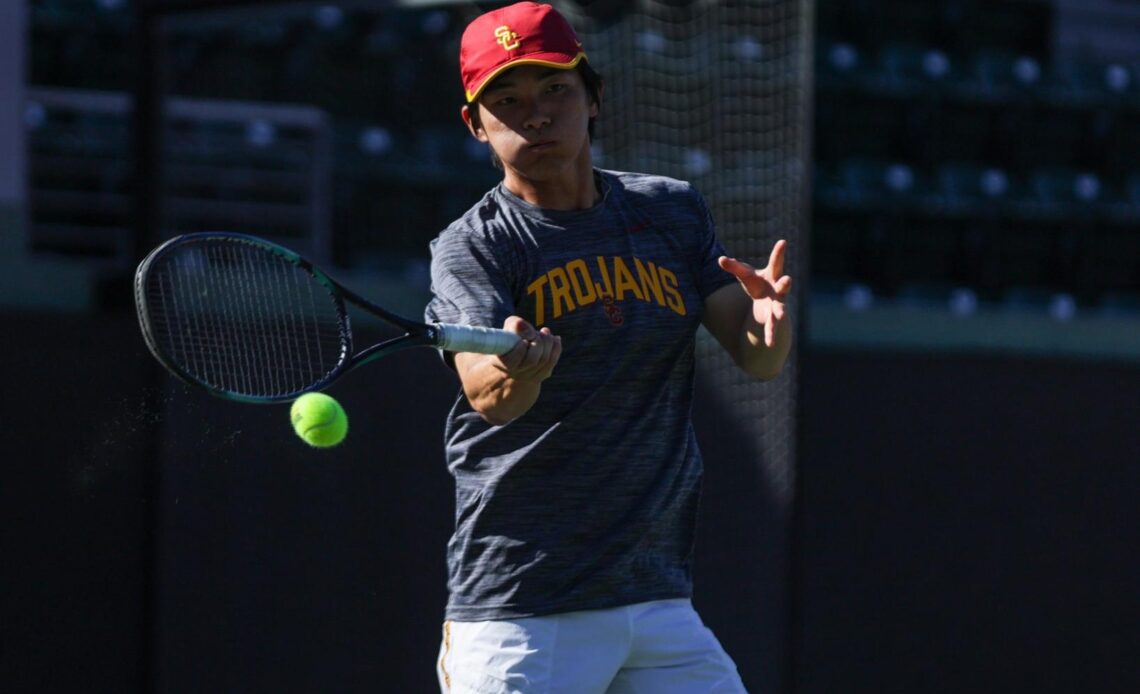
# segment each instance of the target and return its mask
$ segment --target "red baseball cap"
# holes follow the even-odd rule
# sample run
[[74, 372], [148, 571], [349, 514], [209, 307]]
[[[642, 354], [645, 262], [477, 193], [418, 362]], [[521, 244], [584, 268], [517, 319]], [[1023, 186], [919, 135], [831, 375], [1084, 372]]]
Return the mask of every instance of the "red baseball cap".
[[469, 24], [463, 34], [459, 53], [460, 71], [468, 102], [474, 102], [489, 83], [507, 69], [520, 65], [541, 65], [563, 69], [573, 69], [586, 56], [575, 32], [565, 18], [549, 5], [532, 2], [520, 2], [482, 14]]

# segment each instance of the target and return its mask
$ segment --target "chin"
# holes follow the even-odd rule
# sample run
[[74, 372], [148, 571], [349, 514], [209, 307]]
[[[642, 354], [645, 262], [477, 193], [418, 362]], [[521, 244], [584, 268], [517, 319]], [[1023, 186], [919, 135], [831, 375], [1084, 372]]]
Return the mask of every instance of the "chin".
[[542, 157], [525, 157], [507, 164], [516, 174], [527, 179], [537, 181], [553, 180], [565, 175], [567, 171], [573, 169], [573, 161], [564, 157], [540, 156]]

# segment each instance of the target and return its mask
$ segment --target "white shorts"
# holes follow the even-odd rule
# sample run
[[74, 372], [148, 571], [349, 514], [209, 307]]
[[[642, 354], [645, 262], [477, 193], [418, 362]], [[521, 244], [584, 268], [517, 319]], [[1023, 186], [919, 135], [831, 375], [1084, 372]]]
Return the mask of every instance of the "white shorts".
[[677, 599], [643, 603], [610, 609], [576, 612], [515, 620], [472, 622], [445, 622], [437, 669], [441, 690], [445, 694], [741, 694], [745, 691], [736, 667], [709, 629], [705, 627], [688, 599]]

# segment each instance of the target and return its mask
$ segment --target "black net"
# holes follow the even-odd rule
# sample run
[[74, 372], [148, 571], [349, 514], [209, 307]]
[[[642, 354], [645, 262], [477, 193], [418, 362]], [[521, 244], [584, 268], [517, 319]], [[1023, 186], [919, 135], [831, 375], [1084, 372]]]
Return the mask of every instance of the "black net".
[[[593, 63], [606, 78], [605, 100], [595, 142], [598, 162], [602, 167], [664, 174], [693, 182], [710, 202], [722, 241], [730, 254], [763, 267], [777, 239], [790, 241], [785, 271], [799, 280], [806, 269], [805, 190], [809, 100], [810, 8], [808, 0], [753, 2], [636, 3], [633, 11], [611, 22], [594, 21], [572, 2], [558, 5], [577, 27]], [[702, 379], [719, 395], [740, 430], [750, 432], [754, 460], [760, 461], [774, 497], [785, 506], [792, 495], [795, 453], [796, 351], [780, 377], [764, 384], [744, 376], [707, 334], [701, 334]], [[795, 322], [800, 300], [793, 294], [789, 307]]]

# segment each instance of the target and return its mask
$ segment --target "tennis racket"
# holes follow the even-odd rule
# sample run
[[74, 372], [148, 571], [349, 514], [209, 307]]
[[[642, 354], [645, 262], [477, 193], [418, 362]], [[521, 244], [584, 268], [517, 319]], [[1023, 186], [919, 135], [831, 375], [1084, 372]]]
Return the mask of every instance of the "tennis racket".
[[[209, 232], [175, 236], [150, 252], [137, 267], [134, 290], [139, 323], [149, 351], [173, 374], [220, 397], [242, 402], [267, 403], [291, 400], [308, 391], [321, 390], [352, 369], [406, 348], [428, 346], [450, 351], [501, 354], [513, 348], [520, 338], [505, 330], [449, 324], [426, 324], [399, 316], [349, 291], [295, 252], [257, 237], [231, 233]], [[355, 351], [346, 304], [354, 305], [403, 330], [404, 334]]]

